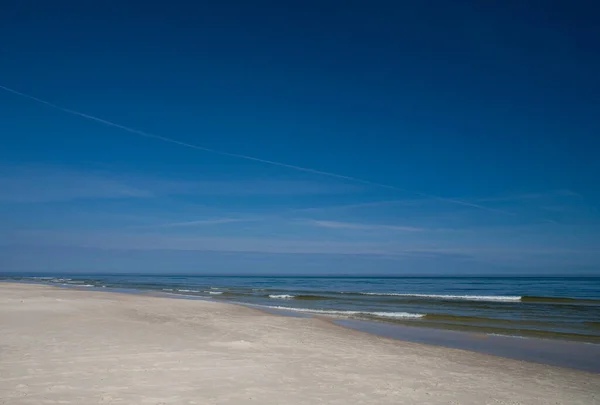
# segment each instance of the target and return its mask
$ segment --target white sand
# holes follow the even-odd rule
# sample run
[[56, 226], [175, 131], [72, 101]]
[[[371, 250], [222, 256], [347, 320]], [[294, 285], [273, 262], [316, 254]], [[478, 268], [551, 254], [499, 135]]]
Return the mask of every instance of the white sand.
[[386, 339], [336, 326], [322, 320], [276, 316], [243, 307], [219, 303], [55, 288], [43, 286], [3, 283], [0, 287], [0, 404], [296, 404], [512, 404], [600, 404], [600, 375], [464, 351]]

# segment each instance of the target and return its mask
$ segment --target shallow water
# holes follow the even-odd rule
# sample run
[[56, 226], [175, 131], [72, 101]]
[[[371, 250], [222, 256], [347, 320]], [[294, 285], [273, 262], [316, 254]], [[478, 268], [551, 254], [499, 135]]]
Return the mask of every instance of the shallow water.
[[333, 321], [337, 324], [347, 327], [390, 338], [467, 350], [516, 359], [563, 367], [567, 367], [591, 372], [600, 373], [600, 345], [568, 341], [491, 335], [482, 335], [448, 330], [432, 329], [350, 319]]

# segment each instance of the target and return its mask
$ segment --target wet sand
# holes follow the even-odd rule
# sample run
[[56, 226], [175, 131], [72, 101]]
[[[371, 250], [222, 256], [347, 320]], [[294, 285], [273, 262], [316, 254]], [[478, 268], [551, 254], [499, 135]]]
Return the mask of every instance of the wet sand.
[[384, 338], [338, 326], [322, 319], [285, 317], [230, 304], [59, 288], [36, 285], [0, 283], [0, 404], [376, 404], [600, 404], [600, 374], [510, 359], [474, 352]]
[[526, 338], [511, 336], [501, 336], [426, 327], [410, 326], [351, 319], [332, 320], [337, 324], [379, 335], [402, 340], [468, 350], [521, 360], [600, 373], [600, 344], [553, 339]]

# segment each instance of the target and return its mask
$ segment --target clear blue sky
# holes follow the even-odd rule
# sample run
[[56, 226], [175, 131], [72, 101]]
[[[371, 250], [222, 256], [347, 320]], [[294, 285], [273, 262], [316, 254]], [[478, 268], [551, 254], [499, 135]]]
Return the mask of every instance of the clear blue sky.
[[600, 74], [598, 10], [593, 2], [505, 1], [492, 5], [476, 1], [307, 1], [138, 2], [28, 2], [3, 3], [0, 15], [0, 85], [69, 109], [192, 145], [349, 177], [341, 178], [198, 149], [143, 136], [56, 109], [0, 88], [0, 271], [139, 272], [237, 274], [600, 274]]

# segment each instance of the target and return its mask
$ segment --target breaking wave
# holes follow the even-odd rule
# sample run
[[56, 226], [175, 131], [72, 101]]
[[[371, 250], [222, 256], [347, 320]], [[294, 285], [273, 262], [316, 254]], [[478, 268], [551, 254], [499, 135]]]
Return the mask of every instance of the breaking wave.
[[281, 306], [264, 306], [267, 308], [290, 311], [308, 313], [331, 315], [350, 316], [371, 316], [385, 318], [421, 318], [425, 316], [425, 314], [421, 314], [404, 312], [374, 312], [364, 311], [342, 310], [327, 310], [304, 308], [297, 308]]

